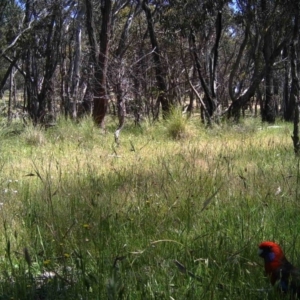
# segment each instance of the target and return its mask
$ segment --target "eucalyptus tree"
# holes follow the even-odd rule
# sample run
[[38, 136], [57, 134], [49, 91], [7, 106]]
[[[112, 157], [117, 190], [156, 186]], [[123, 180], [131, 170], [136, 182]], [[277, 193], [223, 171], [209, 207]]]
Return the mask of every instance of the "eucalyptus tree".
[[[126, 55], [127, 50], [131, 47], [130, 42], [130, 29], [136, 16], [141, 12], [139, 1], [118, 0], [116, 1], [101, 1], [99, 7], [99, 12], [97, 15], [97, 2], [90, 0], [85, 0], [86, 14], [86, 26], [89, 43], [91, 51], [92, 62], [94, 70], [94, 80], [91, 88], [93, 95], [93, 116], [95, 123], [104, 128], [104, 120], [107, 112], [110, 95], [111, 90], [116, 98], [117, 110], [119, 120], [119, 124], [115, 133], [116, 141], [118, 140], [119, 134], [124, 124], [126, 112], [125, 101], [125, 92], [124, 87], [126, 82], [129, 82], [131, 71], [130, 64]], [[100, 31], [97, 31], [97, 23], [101, 23]]]
[[[209, 0], [203, 0], [199, 1], [191, 0], [184, 1], [170, 0], [168, 12], [165, 17], [165, 23], [168, 28], [174, 32], [180, 32], [181, 38], [185, 39], [183, 46], [184, 53], [186, 48], [185, 44], [188, 43], [189, 52], [192, 59], [187, 66], [188, 60], [182, 61], [187, 74], [189, 69], [194, 66], [204, 97], [201, 96], [201, 92], [193, 85], [189, 74], [187, 77], [191, 87], [198, 97], [201, 105], [203, 121], [206, 119], [209, 123], [216, 115], [217, 109], [220, 103], [218, 96], [218, 75], [219, 53], [220, 44], [222, 37], [224, 26], [224, 14], [227, 15], [226, 10], [230, 1], [222, 0], [215, 1]], [[182, 59], [185, 55], [182, 52]]]
[[100, 43], [97, 64], [95, 67], [95, 80], [94, 84], [93, 109], [93, 116], [95, 123], [104, 128], [104, 119], [107, 111], [109, 99], [107, 89], [107, 81], [108, 59], [109, 49], [110, 45], [111, 23], [111, 16], [113, 1], [111, 0], [101, 0], [100, 9], [101, 7], [101, 18]]

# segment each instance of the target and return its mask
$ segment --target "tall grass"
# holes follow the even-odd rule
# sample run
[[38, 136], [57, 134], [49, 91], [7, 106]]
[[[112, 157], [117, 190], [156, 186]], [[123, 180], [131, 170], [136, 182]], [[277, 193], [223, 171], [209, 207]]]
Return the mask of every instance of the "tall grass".
[[252, 119], [237, 127], [227, 126], [203, 130], [198, 120], [186, 120], [185, 129], [190, 138], [175, 140], [169, 137], [167, 123], [148, 125], [138, 129], [127, 125], [122, 134], [122, 142], [117, 148], [114, 144], [113, 129], [105, 134], [96, 129], [90, 119], [86, 119], [80, 125], [62, 119], [58, 126], [47, 130], [37, 129], [43, 137], [43, 143], [28, 143], [26, 130], [7, 135], [2, 135], [0, 163], [1, 169], [0, 177], [1, 197], [0, 224], [2, 228], [0, 266], [0, 299], [277, 299], [264, 276], [261, 262], [257, 255], [257, 246], [260, 241], [268, 239], [280, 242], [290, 259], [300, 265], [297, 255], [300, 245], [298, 234], [300, 228], [299, 209], [299, 164], [293, 153], [289, 126], [280, 124], [279, 128], [266, 128]]

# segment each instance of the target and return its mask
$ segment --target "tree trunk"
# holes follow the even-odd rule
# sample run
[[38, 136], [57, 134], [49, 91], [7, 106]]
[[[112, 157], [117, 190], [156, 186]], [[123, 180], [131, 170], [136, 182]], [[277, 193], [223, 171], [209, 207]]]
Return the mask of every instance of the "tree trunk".
[[165, 118], [169, 112], [171, 107], [167, 94], [167, 86], [165, 80], [165, 75], [163, 71], [163, 68], [160, 57], [160, 48], [159, 48], [153, 24], [152, 14], [150, 9], [148, 5], [148, 0], [143, 0], [142, 7], [145, 13], [147, 21], [149, 35], [153, 51], [153, 58], [155, 66], [156, 78], [158, 90], [158, 96], [157, 101], [160, 105], [161, 103], [163, 117]]
[[[275, 122], [276, 113], [275, 109], [274, 92], [273, 93], [274, 88], [273, 84], [274, 80], [273, 75], [273, 68], [272, 64], [268, 64], [268, 60], [269, 61], [272, 54], [273, 42], [273, 29], [272, 25], [264, 34], [264, 38], [263, 53], [265, 62], [267, 66], [265, 76], [265, 103], [262, 109], [262, 120], [271, 123]], [[266, 16], [270, 9], [266, 0], [261, 0], [261, 4], [262, 14]]]
[[94, 98], [95, 84], [95, 80], [94, 76], [90, 76], [90, 74], [95, 74], [95, 70], [98, 63], [99, 49], [96, 37], [94, 21], [93, 5], [91, 0], [85, 0], [85, 6], [86, 26], [89, 43], [91, 49], [89, 55], [90, 55], [89, 60], [89, 64], [91, 67], [88, 72], [87, 77], [87, 86], [83, 100], [83, 107], [84, 113], [92, 113], [93, 107]]
[[104, 120], [107, 110], [108, 105], [107, 82], [108, 58], [109, 44], [109, 40], [111, 20], [111, 14], [112, 0], [102, 0], [101, 5], [102, 23], [100, 35], [100, 48], [98, 60], [98, 64], [96, 65], [95, 74], [94, 102], [93, 115], [94, 120], [96, 124], [104, 128]]
[[77, 117], [77, 102], [79, 101], [78, 97], [79, 91], [80, 71], [81, 67], [81, 55], [82, 51], [81, 46], [81, 36], [82, 30], [81, 25], [82, 13], [82, 9], [79, 8], [77, 15], [75, 27], [75, 41], [73, 63], [73, 69], [71, 87], [71, 91], [70, 91], [72, 103], [71, 114], [72, 119], [76, 119]]
[[300, 156], [300, 150], [299, 127], [299, 117], [300, 105], [299, 92], [298, 63], [299, 43], [298, 45], [299, 37], [299, 21], [300, 3], [295, 4], [295, 15], [294, 19], [293, 38], [292, 42], [290, 46], [291, 56], [291, 74], [292, 80], [290, 96], [290, 105], [294, 105], [294, 127], [292, 139], [293, 141], [295, 155]]
[[53, 104], [53, 76], [55, 72], [58, 61], [60, 41], [61, 41], [61, 29], [62, 23], [61, 16], [59, 12], [60, 10], [59, 6], [53, 8], [53, 13], [49, 27], [45, 54], [46, 58], [45, 65], [44, 77], [41, 89], [37, 99], [38, 101], [38, 109], [36, 119], [39, 122], [43, 122], [46, 111], [46, 105], [51, 112]]

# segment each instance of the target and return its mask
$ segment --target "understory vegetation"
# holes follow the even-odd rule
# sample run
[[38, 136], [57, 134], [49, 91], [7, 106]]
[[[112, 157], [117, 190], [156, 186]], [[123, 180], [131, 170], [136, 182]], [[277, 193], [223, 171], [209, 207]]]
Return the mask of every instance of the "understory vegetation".
[[16, 121], [8, 127], [3, 125], [0, 130], [0, 191], [1, 195], [0, 212], [1, 239], [0, 262], [0, 299], [277, 299], [265, 277], [261, 259], [257, 255], [258, 244], [263, 240], [274, 240], [280, 243], [291, 261], [299, 266], [300, 239], [299, 160], [295, 157], [291, 138], [292, 126], [282, 122], [271, 127], [251, 118], [238, 125], [224, 123], [210, 128], [203, 128], [197, 116], [182, 121], [176, 112], [174, 119], [151, 124], [146, 122], [139, 127], [129, 123], [122, 132], [121, 144], [116, 145], [114, 141], [115, 119], [107, 120], [106, 133], [101, 133], [89, 117], [78, 124], [61, 118], [57, 125], [47, 129], [30, 126], [25, 127]]

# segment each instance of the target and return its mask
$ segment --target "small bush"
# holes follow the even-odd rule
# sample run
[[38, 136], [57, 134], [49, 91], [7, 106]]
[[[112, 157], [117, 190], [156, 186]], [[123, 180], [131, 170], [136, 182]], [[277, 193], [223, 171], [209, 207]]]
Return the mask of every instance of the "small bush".
[[176, 107], [174, 107], [169, 114], [167, 118], [166, 126], [168, 134], [171, 138], [178, 140], [179, 139], [185, 138], [187, 135], [187, 120], [182, 114], [182, 112], [180, 108]]
[[26, 144], [33, 146], [37, 146], [44, 145], [46, 141], [46, 140], [43, 129], [37, 126], [29, 125], [27, 126], [26, 126], [24, 131], [22, 134], [22, 136]]

